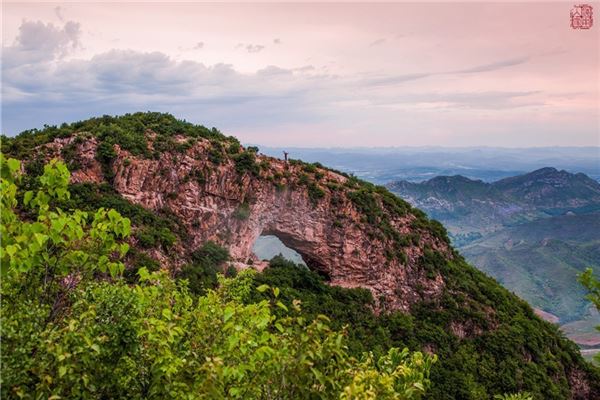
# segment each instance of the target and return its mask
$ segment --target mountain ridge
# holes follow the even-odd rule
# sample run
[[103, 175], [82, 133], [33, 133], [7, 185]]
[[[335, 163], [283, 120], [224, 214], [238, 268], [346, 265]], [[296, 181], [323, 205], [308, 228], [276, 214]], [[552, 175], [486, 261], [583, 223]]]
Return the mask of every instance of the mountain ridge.
[[440, 219], [449, 229], [453, 243], [469, 261], [495, 278], [536, 307], [559, 318], [561, 324], [577, 323], [589, 325], [590, 335], [596, 319], [589, 317], [589, 304], [584, 300], [585, 292], [576, 282], [576, 277], [587, 267], [600, 267], [600, 259], [596, 255], [600, 240], [598, 224], [600, 216], [600, 184], [582, 173], [573, 173], [546, 166], [528, 173], [487, 183], [462, 177], [437, 177], [421, 183], [393, 182], [388, 187], [413, 205], [422, 208], [432, 217]]
[[[470, 179], [460, 175], [435, 177], [420, 183], [405, 181], [389, 182], [386, 187], [415, 206], [425, 209], [431, 217], [442, 220], [450, 226], [467, 225], [466, 229], [471, 231], [488, 232], [498, 229], [503, 225], [513, 225], [535, 219], [568, 213], [587, 213], [600, 210], [600, 184], [583, 173], [575, 174], [549, 167], [545, 167], [525, 174], [503, 179], [490, 183]], [[460, 215], [460, 223], [456, 218]]]

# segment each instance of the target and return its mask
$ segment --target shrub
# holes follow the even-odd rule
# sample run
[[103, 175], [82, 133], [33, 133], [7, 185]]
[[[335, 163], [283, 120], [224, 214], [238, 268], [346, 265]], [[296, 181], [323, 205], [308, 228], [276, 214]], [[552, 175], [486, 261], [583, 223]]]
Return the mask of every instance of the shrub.
[[72, 142], [64, 146], [61, 150], [61, 156], [65, 162], [69, 170], [72, 171], [77, 170], [81, 168], [81, 166], [77, 152], [77, 141], [73, 140]]
[[321, 199], [325, 196], [325, 193], [316, 183], [312, 182], [307, 186], [308, 191], [308, 195], [312, 202], [315, 204]]
[[250, 206], [246, 203], [241, 203], [236, 209], [233, 213], [233, 217], [236, 219], [241, 220], [247, 220], [250, 216], [251, 211], [250, 210]]
[[231, 156], [235, 162], [235, 166], [237, 173], [242, 174], [249, 173], [255, 176], [258, 176], [260, 172], [259, 166], [255, 161], [255, 153], [247, 150], [239, 154]]
[[219, 265], [225, 262], [229, 259], [229, 254], [228, 250], [211, 241], [207, 241], [198, 249], [192, 253], [192, 259], [196, 262], [204, 262], [209, 263], [215, 265]]
[[224, 160], [225, 159], [223, 155], [221, 150], [213, 148], [209, 150], [209, 152], [208, 157], [209, 161], [216, 165], [217, 165], [221, 164]]
[[237, 154], [241, 151], [241, 146], [239, 142], [234, 142], [232, 143], [231, 143], [228, 149], [228, 153], [232, 155]]
[[177, 240], [177, 236], [171, 232], [169, 228], [163, 227], [156, 228], [149, 226], [145, 227], [136, 233], [136, 237], [140, 245], [145, 248], [150, 248], [154, 247], [159, 244], [165, 249], [167, 249], [174, 245]]
[[108, 141], [103, 141], [98, 145], [95, 157], [101, 165], [104, 176], [107, 181], [111, 182], [114, 177], [114, 173], [112, 170], [112, 163], [117, 155], [112, 142]]

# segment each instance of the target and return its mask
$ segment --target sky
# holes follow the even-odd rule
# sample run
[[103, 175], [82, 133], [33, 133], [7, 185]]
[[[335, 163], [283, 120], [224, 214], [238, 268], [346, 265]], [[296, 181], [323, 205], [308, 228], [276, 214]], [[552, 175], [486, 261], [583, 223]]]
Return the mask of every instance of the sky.
[[390, 146], [600, 146], [600, 2], [595, 2], [596, 25], [588, 30], [574, 30], [569, 26], [572, 2], [498, 3], [305, 3], [301, 4], [247, 3], [98, 3], [70, 2], [64, 3], [2, 2], [2, 133], [11, 136], [27, 129], [103, 115], [149, 110], [169, 112], [177, 117], [218, 129], [247, 143], [275, 146], [318, 147]]

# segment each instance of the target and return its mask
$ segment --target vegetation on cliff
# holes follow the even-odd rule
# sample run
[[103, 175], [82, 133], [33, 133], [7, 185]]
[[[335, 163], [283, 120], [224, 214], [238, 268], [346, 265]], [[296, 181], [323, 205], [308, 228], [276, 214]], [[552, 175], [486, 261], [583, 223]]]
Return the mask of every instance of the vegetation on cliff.
[[[3, 267], [1, 321], [2, 398], [126, 398], [131, 399], [154, 398], [208, 399], [229, 398], [418, 399], [429, 384], [429, 371], [435, 357], [393, 348], [379, 358], [367, 353], [357, 359], [348, 352], [344, 330], [332, 331], [325, 316], [306, 318], [298, 301], [288, 306], [279, 300], [280, 289], [262, 285], [255, 290], [269, 296], [258, 302], [245, 301], [253, 292], [253, 270], [247, 270], [234, 279], [221, 279], [216, 288], [199, 297], [190, 294], [185, 281], [177, 282], [163, 273], [150, 273], [144, 268], [139, 270], [140, 283], [128, 286], [120, 276], [124, 266], [122, 260], [129, 248], [125, 241], [130, 234], [130, 221], [113, 210], [98, 209], [93, 215], [80, 210], [64, 211], [53, 204], [70, 198], [67, 186], [69, 175], [64, 164], [54, 162], [46, 166], [37, 191], [23, 191], [20, 185], [20, 162], [1, 158], [0, 162], [2, 203], [1, 220], [2, 243], [0, 257]], [[217, 262], [223, 258], [223, 250], [206, 245], [196, 257], [204, 262]]]
[[[376, 186], [339, 171], [330, 170], [319, 164], [311, 164], [296, 160], [289, 160], [290, 170], [283, 173], [270, 168], [268, 161], [258, 163], [256, 157], [259, 148], [253, 147], [243, 149], [236, 138], [223, 135], [220, 131], [178, 120], [169, 114], [149, 112], [129, 114], [117, 117], [105, 116], [58, 126], [47, 126], [42, 130], [35, 129], [23, 132], [14, 138], [2, 137], [2, 152], [17, 159], [28, 160], [25, 167], [31, 176], [41, 175], [44, 158], [48, 149], [42, 146], [57, 139], [74, 137], [73, 141], [61, 149], [61, 156], [67, 164], [77, 169], [76, 146], [89, 138], [99, 141], [95, 157], [101, 164], [105, 179], [110, 184], [114, 174], [112, 164], [116, 158], [115, 145], [137, 157], [150, 159], [159, 157], [164, 152], [183, 153], [201, 138], [210, 141], [209, 160], [216, 166], [230, 160], [234, 163], [236, 172], [241, 176], [248, 174], [270, 181], [278, 190], [303, 188], [314, 205], [322, 200], [327, 192], [333, 207], [344, 198], [348, 198], [363, 215], [362, 221], [369, 227], [371, 238], [388, 241], [392, 244], [387, 257], [403, 260], [406, 256], [402, 249], [412, 241], [418, 241], [418, 235], [402, 235], [390, 225], [391, 218], [409, 215], [414, 217], [413, 228], [428, 230], [447, 244], [448, 239], [444, 228], [437, 221], [429, 220], [424, 213], [392, 194], [382, 186]], [[348, 179], [344, 184], [324, 178], [323, 171], [331, 171]], [[110, 195], [110, 187], [93, 188], [89, 187], [75, 190], [91, 190], [104, 193], [90, 194], [98, 199], [97, 195], [114, 197]], [[195, 171], [195, 175], [186, 178], [204, 182], [209, 171]], [[117, 210], [121, 211], [120, 205], [127, 209], [131, 208], [126, 204], [114, 204]], [[344, 215], [340, 214], [336, 223], [344, 223]], [[160, 237], [153, 240], [164, 244]], [[79, 197], [85, 202], [86, 193]], [[243, 212], [238, 215], [243, 218]]]

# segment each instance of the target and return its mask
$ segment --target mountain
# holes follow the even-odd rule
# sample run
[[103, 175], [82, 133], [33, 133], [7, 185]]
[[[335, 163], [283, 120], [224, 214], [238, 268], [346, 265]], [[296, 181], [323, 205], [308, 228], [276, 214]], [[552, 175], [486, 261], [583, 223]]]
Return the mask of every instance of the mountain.
[[600, 183], [581, 173], [575, 174], [550, 168], [543, 168], [530, 173], [489, 183], [460, 176], [440, 176], [421, 183], [402, 181], [391, 182], [386, 186], [392, 191], [416, 206], [425, 210], [432, 217], [444, 222], [457, 237], [459, 246], [463, 243], [461, 235], [469, 235], [473, 238], [478, 238], [477, 233], [484, 233], [496, 230], [506, 226], [517, 225], [531, 220], [569, 213], [579, 214], [600, 211]]
[[[533, 172], [488, 183], [459, 176], [437, 177], [421, 183], [402, 181], [389, 184], [390, 189], [415, 206], [422, 208], [432, 217], [440, 220], [448, 227], [453, 242], [468, 260], [539, 309], [559, 320], [561, 324], [576, 322], [586, 325], [594, 325], [598, 319], [590, 316], [589, 304], [584, 298], [585, 292], [575, 279], [586, 267], [600, 268], [600, 183], [581, 173], [575, 174], [553, 168], [542, 168]], [[595, 345], [600, 345], [600, 337], [596, 334]]]
[[461, 248], [461, 253], [471, 262], [525, 299], [534, 306], [559, 317], [561, 323], [566, 323], [582, 319], [589, 312], [589, 304], [585, 299], [585, 291], [575, 278], [588, 267], [600, 268], [600, 214], [588, 214], [586, 215], [570, 215], [547, 218], [498, 231]]
[[554, 168], [546, 167], [527, 174], [503, 179], [491, 184], [497, 190], [512, 199], [521, 201], [530, 206], [552, 214], [561, 214], [568, 211], [576, 213], [600, 209], [600, 183], [581, 173], [573, 174], [563, 170], [559, 171]]
[[[25, 161], [26, 184], [35, 185], [33, 178], [41, 173], [44, 163], [53, 158], [62, 158], [71, 170], [71, 198], [60, 207], [82, 209], [113, 208], [131, 219], [133, 233], [126, 277], [135, 280], [135, 271], [142, 266], [160, 268], [176, 276], [209, 255], [226, 254], [222, 272], [253, 267], [264, 272], [258, 276], [306, 304], [303, 319], [325, 314], [345, 329], [354, 346], [379, 354], [391, 346], [406, 346], [439, 355], [440, 361], [432, 368], [430, 399], [480, 399], [506, 392], [529, 391], [538, 399], [587, 399], [600, 397], [600, 371], [583, 360], [575, 344], [563, 337], [554, 326], [537, 317], [528, 304], [470, 265], [453, 249], [443, 226], [385, 189], [325, 167], [296, 160], [285, 161], [260, 154], [258, 148], [243, 148], [237, 140], [218, 131], [180, 121], [168, 114], [138, 113], [115, 117], [106, 116], [37, 131], [28, 131], [15, 138], [2, 138], [2, 152]], [[260, 235], [274, 235], [300, 255], [308, 267], [279, 273], [256, 256], [252, 247]]]

